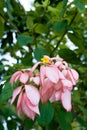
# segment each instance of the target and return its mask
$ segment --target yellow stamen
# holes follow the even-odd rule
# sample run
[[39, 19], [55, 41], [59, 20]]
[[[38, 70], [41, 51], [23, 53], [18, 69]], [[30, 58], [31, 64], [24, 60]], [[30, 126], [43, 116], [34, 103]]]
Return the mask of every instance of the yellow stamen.
[[50, 58], [47, 56], [42, 56], [44, 57], [40, 60], [44, 63], [42, 64], [49, 64], [50, 62]]

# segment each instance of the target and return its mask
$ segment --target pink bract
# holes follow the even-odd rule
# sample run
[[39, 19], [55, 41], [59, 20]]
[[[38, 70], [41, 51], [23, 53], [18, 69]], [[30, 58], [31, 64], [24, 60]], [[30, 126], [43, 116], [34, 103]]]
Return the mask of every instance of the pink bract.
[[[40, 114], [39, 110], [39, 106], [40, 98], [42, 103], [46, 103], [47, 101], [54, 102], [60, 101], [62, 104], [62, 105], [66, 111], [71, 111], [72, 107], [71, 100], [71, 92], [74, 86], [77, 83], [79, 76], [78, 72], [76, 70], [72, 69], [68, 66], [68, 63], [61, 58], [57, 57], [49, 58], [51, 57], [45, 56], [41, 59], [41, 62], [37, 62], [32, 68], [24, 69], [23, 69], [20, 71], [15, 72], [11, 77], [10, 82], [12, 84], [18, 80], [19, 80], [20, 84], [19, 86], [14, 89], [12, 97], [11, 104], [13, 104], [16, 98], [18, 98], [17, 103], [17, 108], [16, 106], [17, 113], [20, 117], [21, 113], [23, 113], [28, 117], [33, 120], [35, 119], [36, 114]], [[27, 69], [28, 71], [28, 72], [26, 71]], [[39, 64], [39, 68], [38, 66]]]
[[34, 86], [30, 85], [26, 85], [24, 86], [25, 92], [21, 92], [23, 91], [21, 86], [16, 88], [13, 93], [13, 98], [12, 96], [11, 105], [15, 100], [18, 95], [17, 108], [17, 115], [18, 113], [19, 117], [22, 112], [31, 119], [34, 120], [34, 119], [36, 115], [36, 114], [40, 114], [39, 111], [39, 106], [38, 108], [40, 97], [39, 91]]
[[26, 72], [22, 72], [22, 74], [21, 74], [19, 79], [21, 83], [26, 84], [29, 78], [29, 74]]
[[28, 106], [27, 102], [26, 104], [26, 98], [24, 93], [22, 97], [21, 108], [22, 112], [28, 117], [33, 120], [34, 120], [36, 114], [34, 114], [36, 113], [31, 110], [30, 109]]
[[25, 91], [27, 95], [27, 97], [33, 105], [37, 105], [38, 104], [40, 99], [40, 95], [38, 89], [32, 85], [25, 85]]
[[19, 78], [22, 72], [20, 71], [15, 72], [11, 77], [10, 82], [13, 86], [13, 83], [17, 81]]
[[17, 81], [18, 80], [22, 83], [24, 84], [27, 83], [27, 82], [29, 78], [29, 73], [28, 73], [24, 71], [18, 71], [16, 72], [12, 75], [12, 76], [10, 80], [10, 82], [13, 86], [13, 83]]
[[13, 103], [20, 92], [21, 92], [22, 86], [17, 87], [16, 89], [14, 89], [12, 97], [11, 104], [13, 104]]
[[63, 106], [67, 111], [71, 111], [72, 106], [71, 105], [71, 92], [67, 90], [65, 91], [61, 94], [61, 101]]
[[40, 87], [40, 91], [41, 99], [42, 103], [46, 103], [52, 95], [54, 89], [53, 84], [48, 78], [45, 78], [43, 84], [44, 85]]

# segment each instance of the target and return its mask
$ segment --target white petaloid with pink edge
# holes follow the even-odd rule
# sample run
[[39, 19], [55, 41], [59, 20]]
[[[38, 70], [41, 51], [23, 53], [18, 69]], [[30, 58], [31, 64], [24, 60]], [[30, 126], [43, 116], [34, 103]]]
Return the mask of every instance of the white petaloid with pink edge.
[[[16, 87], [13, 92], [11, 103], [12, 105], [17, 97], [18, 95], [17, 106], [17, 113], [20, 117], [21, 112], [22, 113], [26, 114], [25, 115], [33, 120], [35, 119], [36, 114], [40, 114], [39, 109], [39, 102], [41, 98], [42, 103], [46, 103], [48, 101], [52, 102], [61, 101], [61, 102], [63, 106], [67, 111], [71, 111], [72, 107], [71, 102], [71, 92], [73, 88], [73, 86], [77, 83], [79, 76], [78, 72], [68, 66], [67, 62], [66, 62], [61, 58], [57, 58], [55, 57], [51, 58], [47, 56], [43, 56], [43, 57], [41, 60], [41, 62], [37, 62], [32, 68], [24, 69], [20, 71], [15, 72], [12, 76], [10, 80], [11, 85], [12, 84], [18, 80], [19, 80], [21, 85]], [[40, 67], [37, 66], [39, 65]]]

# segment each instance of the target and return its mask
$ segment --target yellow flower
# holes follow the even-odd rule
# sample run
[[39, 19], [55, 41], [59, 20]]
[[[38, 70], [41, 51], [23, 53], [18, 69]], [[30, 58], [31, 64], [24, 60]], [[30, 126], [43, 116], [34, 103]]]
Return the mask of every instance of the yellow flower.
[[45, 55], [44, 57], [43, 55], [43, 58], [41, 60], [43, 64], [49, 64], [50, 62], [50, 58], [49, 57]]

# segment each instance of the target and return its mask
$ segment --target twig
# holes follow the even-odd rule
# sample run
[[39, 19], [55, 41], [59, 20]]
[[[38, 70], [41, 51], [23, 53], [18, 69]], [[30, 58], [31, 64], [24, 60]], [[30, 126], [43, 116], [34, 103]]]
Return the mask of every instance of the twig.
[[0, 12], [0, 16], [6, 21], [4, 22], [9, 22], [12, 27], [20, 33], [21, 33], [17, 26], [8, 19], [6, 19]]
[[[50, 55], [51, 57], [56, 50], [63, 39], [66, 33], [67, 33], [67, 29], [65, 29], [61, 37], [57, 43], [56, 46], [51, 53]], [[72, 19], [71, 18], [71, 23], [70, 21], [69, 26], [72, 25], [72, 24], [76, 17], [78, 12], [77, 13], [77, 8], [75, 12], [75, 13]]]

